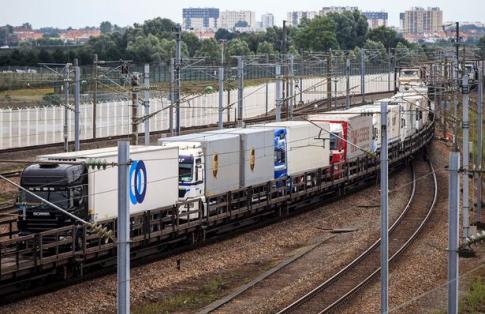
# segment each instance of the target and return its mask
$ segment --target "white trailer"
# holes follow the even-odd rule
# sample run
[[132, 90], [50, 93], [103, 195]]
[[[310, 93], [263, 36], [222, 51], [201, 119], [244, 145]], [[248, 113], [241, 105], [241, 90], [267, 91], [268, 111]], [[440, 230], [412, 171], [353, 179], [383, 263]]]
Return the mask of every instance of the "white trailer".
[[239, 136], [240, 142], [240, 162], [239, 169], [240, 187], [246, 187], [261, 184], [273, 180], [274, 174], [273, 166], [275, 153], [274, 146], [274, 133], [272, 129], [252, 128], [230, 128], [228, 129], [216, 130], [205, 132], [203, 134], [234, 134]]
[[401, 141], [403, 141], [417, 132], [416, 125], [416, 107], [412, 102], [404, 100], [401, 98], [392, 96], [393, 101], [400, 105], [401, 111]]
[[367, 105], [351, 108], [347, 111], [351, 112], [355, 112], [366, 115], [364, 114], [372, 115], [373, 130], [372, 135], [373, 142], [372, 145], [372, 149], [374, 150], [380, 147], [381, 138], [380, 133], [381, 126], [380, 119], [380, 102], [388, 102], [388, 143], [392, 143], [400, 140], [400, 106], [390, 99], [382, 99], [373, 104]]
[[326, 122], [318, 122], [315, 125], [307, 121], [285, 121], [283, 122], [276, 122], [254, 125], [256, 127], [270, 128], [277, 134], [279, 143], [275, 149], [281, 149], [283, 155], [275, 157], [275, 177], [280, 177], [286, 175], [293, 176], [311, 170], [329, 166], [330, 160], [329, 137], [330, 129], [330, 124]]
[[[180, 181], [182, 186], [197, 185], [201, 190], [198, 195], [210, 196], [230, 191], [239, 188], [239, 171], [234, 171], [239, 168], [240, 148], [239, 136], [234, 134], [220, 134], [198, 133], [172, 137], [160, 138], [157, 143], [164, 146], [178, 147], [180, 156], [184, 161], [189, 160], [192, 162], [191, 171], [187, 178]], [[202, 175], [198, 176], [196, 169], [201, 169]]]
[[409, 110], [415, 110], [414, 116], [415, 120], [411, 127], [415, 129], [415, 130], [419, 130], [425, 125], [429, 122], [429, 116], [431, 108], [429, 106], [426, 97], [420, 94], [412, 93], [399, 93], [395, 95], [392, 98], [409, 104]]
[[[132, 161], [129, 174], [130, 181], [129, 186], [130, 201], [129, 208], [130, 214], [137, 213], [167, 206], [174, 206], [178, 199], [177, 183], [178, 175], [178, 149], [174, 147], [168, 148], [157, 146], [130, 146], [130, 157]], [[101, 221], [117, 217], [117, 188], [118, 184], [117, 175], [117, 166], [104, 169], [94, 169], [86, 167], [88, 182], [88, 212], [92, 221]], [[58, 161], [62, 165], [62, 161], [85, 162], [92, 160], [106, 161], [108, 163], [117, 162], [117, 146], [108, 148], [96, 149], [74, 152], [44, 155], [38, 157], [40, 164], [44, 161]]]

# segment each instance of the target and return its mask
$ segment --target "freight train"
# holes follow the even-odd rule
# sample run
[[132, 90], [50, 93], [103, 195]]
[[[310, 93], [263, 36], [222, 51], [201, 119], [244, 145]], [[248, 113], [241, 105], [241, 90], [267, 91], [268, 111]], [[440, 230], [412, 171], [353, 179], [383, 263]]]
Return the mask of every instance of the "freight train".
[[[380, 150], [380, 102], [388, 103], [388, 139], [391, 144], [403, 143], [430, 123], [433, 118], [433, 106], [420, 84], [412, 84], [417, 90], [404, 88], [390, 98], [378, 100], [373, 104], [309, 115], [302, 121], [285, 121], [250, 125], [244, 128], [226, 129], [172, 137], [161, 137], [156, 146], [134, 146], [130, 148], [132, 161], [129, 173], [130, 213], [134, 214], [172, 205], [187, 220], [194, 220], [210, 214], [206, 209], [211, 207], [208, 201], [212, 196], [253, 186], [281, 183], [281, 178], [301, 177], [305, 173], [318, 169], [332, 173], [333, 178], [344, 178], [344, 164]], [[25, 168], [21, 175], [20, 184], [30, 191], [91, 222], [99, 222], [116, 217], [117, 176], [115, 168], [95, 169], [88, 167], [92, 160], [107, 162], [116, 161], [116, 147], [39, 156], [38, 162]], [[74, 223], [68, 217], [45, 204], [40, 203], [27, 193], [20, 191], [17, 205], [19, 210], [18, 229], [22, 235], [64, 226]]]

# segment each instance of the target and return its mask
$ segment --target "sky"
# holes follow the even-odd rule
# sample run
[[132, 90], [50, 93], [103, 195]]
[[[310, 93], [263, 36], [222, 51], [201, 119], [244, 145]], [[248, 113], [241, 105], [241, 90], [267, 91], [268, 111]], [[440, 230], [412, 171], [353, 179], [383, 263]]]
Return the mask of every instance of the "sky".
[[324, 6], [358, 6], [362, 11], [371, 10], [383, 10], [389, 12], [389, 23], [393, 26], [399, 26], [399, 13], [413, 6], [439, 6], [443, 11], [443, 22], [454, 21], [485, 22], [485, 0], [437, 0], [433, 1], [425, 0], [411, 0], [407, 1], [391, 0], [332, 0], [328, 1], [306, 0], [299, 1], [279, 0], [248, 0], [240, 1], [218, 0], [178, 0], [172, 1], [158, 0], [20, 0], [0, 0], [0, 25], [20, 25], [28, 21], [35, 28], [50, 26], [65, 28], [69, 26], [76, 28], [87, 26], [97, 26], [103, 21], [107, 20], [120, 26], [126, 26], [159, 16], [169, 18], [176, 22], [182, 22], [182, 8], [189, 7], [215, 7], [221, 10], [254, 10], [258, 21], [263, 13], [269, 12], [275, 14], [275, 23], [280, 26], [288, 11], [317, 11]]

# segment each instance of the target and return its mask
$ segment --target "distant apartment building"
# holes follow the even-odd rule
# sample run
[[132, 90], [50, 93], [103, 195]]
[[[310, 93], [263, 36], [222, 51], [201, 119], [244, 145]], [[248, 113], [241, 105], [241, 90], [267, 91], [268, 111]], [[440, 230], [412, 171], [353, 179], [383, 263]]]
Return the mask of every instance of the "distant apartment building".
[[38, 40], [43, 38], [43, 33], [38, 31], [27, 31], [21, 30], [23, 31], [14, 31], [14, 35], [16, 36], [17, 40], [21, 42], [22, 41], [34, 40]]
[[215, 37], [215, 31], [213, 30], [191, 30], [190, 32], [194, 34], [197, 38], [201, 40], [208, 39], [214, 39]]
[[97, 37], [101, 36], [101, 32], [100, 30], [96, 28], [90, 29], [84, 28], [86, 29], [71, 29], [60, 33], [59, 35], [59, 39], [60, 39], [67, 43], [85, 43], [92, 37]]
[[400, 25], [399, 23], [399, 28], [400, 32], [403, 32], [404, 28], [404, 19], [405, 15], [404, 13], [400, 13], [399, 15]]
[[[255, 30], [257, 26], [256, 23], [255, 11], [221, 11], [220, 16], [218, 28], [230, 29], [241, 28], [249, 30]], [[245, 24], [243, 25], [240, 24]]]
[[219, 8], [184, 8], [183, 11], [183, 26], [182, 26], [184, 30], [191, 30], [218, 29], [219, 12]]
[[379, 12], [370, 11], [366, 12], [362, 12], [362, 13], [367, 19], [370, 29], [382, 26], [387, 26], [388, 24], [388, 13], [386, 12], [381, 11]]
[[270, 28], [274, 26], [274, 15], [271, 13], [266, 13], [261, 16], [261, 28], [264, 29]]
[[438, 7], [434, 7], [425, 9], [420, 7], [414, 7], [409, 10], [405, 11], [404, 14], [400, 15], [402, 19], [402, 29], [404, 34], [426, 34], [435, 33], [441, 31], [443, 23], [443, 13]]
[[305, 18], [309, 20], [313, 19], [317, 16], [317, 12], [315, 11], [293, 11], [287, 13], [287, 22], [292, 26], [298, 26], [301, 22], [302, 19]]
[[328, 7], [324, 7], [319, 11], [319, 15], [323, 15], [321, 16], [331, 13], [338, 13], [340, 14], [347, 11], [353, 11], [358, 10], [358, 7], [348, 6], [332, 6]]

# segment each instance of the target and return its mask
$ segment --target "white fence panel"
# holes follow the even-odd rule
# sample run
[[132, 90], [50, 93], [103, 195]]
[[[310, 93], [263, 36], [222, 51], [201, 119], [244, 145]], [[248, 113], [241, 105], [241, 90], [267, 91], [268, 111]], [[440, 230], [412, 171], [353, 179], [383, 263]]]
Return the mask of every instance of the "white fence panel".
[[[38, 107], [11, 109], [0, 109], [0, 149], [4, 149], [63, 142], [64, 106], [46, 106]], [[96, 133], [98, 137], [103, 137], [127, 134], [131, 133], [131, 100], [98, 102], [96, 112], [97, 116]], [[219, 94], [215, 93], [200, 95], [182, 95], [181, 99], [190, 99], [181, 103], [181, 127], [189, 127], [216, 124], [218, 120]], [[254, 86], [244, 87], [243, 98], [243, 119], [262, 115], [275, 108], [275, 81]], [[299, 103], [300, 99], [305, 103], [326, 98], [327, 79], [320, 77], [302, 79], [301, 86], [295, 87], [295, 104]], [[152, 98], [150, 102], [150, 113], [161, 111], [151, 118], [150, 129], [155, 132], [169, 129], [169, 111], [170, 101], [166, 98]], [[93, 132], [92, 128], [93, 108], [93, 103], [82, 103], [80, 107], [80, 139], [87, 139], [92, 138]], [[224, 91], [224, 105], [223, 118], [224, 122], [234, 121], [237, 110], [237, 90]], [[366, 75], [366, 92], [379, 92], [388, 90], [388, 73]], [[345, 95], [346, 83], [345, 76], [337, 77], [337, 92], [335, 92], [335, 81], [332, 81], [332, 97]], [[350, 76], [350, 95], [360, 94], [360, 75]], [[69, 132], [68, 136], [70, 141], [74, 140], [74, 111], [69, 109], [68, 120]], [[144, 114], [144, 106], [139, 106], [138, 111], [140, 117]], [[143, 132], [143, 123], [139, 124], [139, 131]], [[295, 85], [300, 85], [299, 80], [295, 80]], [[173, 112], [175, 120], [175, 110]]]

